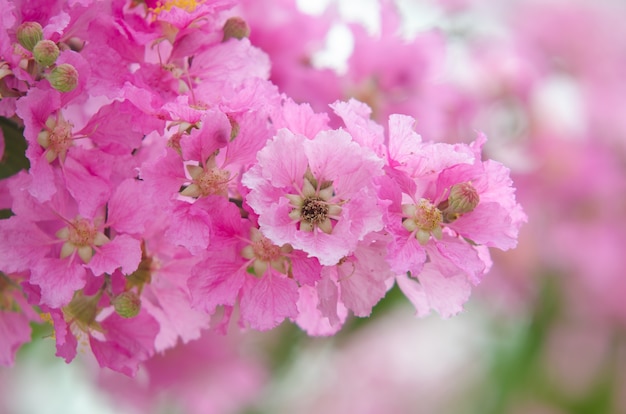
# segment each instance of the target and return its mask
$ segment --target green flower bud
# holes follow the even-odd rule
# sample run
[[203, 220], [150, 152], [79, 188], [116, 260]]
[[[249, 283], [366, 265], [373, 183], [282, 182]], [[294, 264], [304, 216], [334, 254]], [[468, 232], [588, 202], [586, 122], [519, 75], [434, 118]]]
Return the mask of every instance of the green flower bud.
[[23, 22], [17, 29], [16, 35], [19, 43], [21, 45], [27, 50], [32, 51], [36, 44], [43, 39], [43, 32], [42, 27], [39, 23], [35, 22]]
[[445, 209], [443, 210], [445, 222], [451, 222], [455, 220], [463, 214], [468, 213], [473, 211], [479, 203], [480, 199], [477, 191], [470, 182], [456, 184], [451, 187], [448, 199], [443, 202]]
[[62, 92], [67, 92], [71, 91], [77, 87], [78, 81], [78, 73], [76, 69], [70, 64], [65, 63], [56, 67], [52, 70], [48, 76], [48, 79], [51, 85], [56, 89]]
[[245, 37], [248, 37], [250, 33], [250, 29], [246, 22], [242, 18], [238, 17], [231, 17], [225, 22], [223, 29], [224, 36], [222, 41], [226, 41], [232, 38], [241, 39]]
[[112, 303], [117, 314], [125, 318], [132, 318], [138, 315], [140, 311], [141, 307], [141, 299], [135, 292], [131, 291], [126, 291], [117, 296], [113, 299]]
[[44, 67], [48, 67], [55, 63], [58, 57], [60, 52], [58, 47], [53, 41], [49, 40], [40, 40], [34, 47], [32, 51], [34, 59], [40, 66]]

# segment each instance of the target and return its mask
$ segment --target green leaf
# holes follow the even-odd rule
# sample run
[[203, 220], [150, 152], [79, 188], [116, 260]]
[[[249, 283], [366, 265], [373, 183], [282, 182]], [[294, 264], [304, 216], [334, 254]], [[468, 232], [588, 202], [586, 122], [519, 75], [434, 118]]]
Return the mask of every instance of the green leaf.
[[25, 155], [27, 143], [23, 135], [23, 127], [19, 127], [16, 123], [4, 117], [0, 117], [0, 126], [2, 134], [4, 138], [5, 149], [0, 164], [0, 179], [9, 177], [16, 174], [23, 169], [28, 169], [30, 166], [29, 162]]

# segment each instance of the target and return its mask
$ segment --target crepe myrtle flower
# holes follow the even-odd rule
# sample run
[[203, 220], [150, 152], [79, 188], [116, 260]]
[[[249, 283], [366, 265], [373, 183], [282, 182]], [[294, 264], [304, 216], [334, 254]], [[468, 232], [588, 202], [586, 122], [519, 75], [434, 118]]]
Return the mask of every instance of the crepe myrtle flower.
[[245, 200], [259, 216], [260, 229], [267, 238], [277, 245], [290, 244], [293, 248], [302, 250], [312, 257], [316, 257], [324, 265], [335, 265], [345, 256], [353, 252], [357, 245], [368, 233], [382, 229], [382, 210], [378, 202], [374, 180], [382, 174], [382, 160], [369, 149], [361, 146], [344, 130], [328, 130], [319, 132], [311, 139], [282, 128], [257, 155], [257, 163], [243, 176], [242, 183], [251, 190]]
[[239, 305], [240, 321], [256, 330], [266, 330], [275, 327], [286, 318], [295, 319], [298, 313], [297, 303], [299, 286], [312, 285], [319, 277], [321, 267], [316, 259], [307, 257], [305, 253], [294, 249], [290, 244], [277, 245], [270, 240], [248, 219], [241, 218], [239, 210], [233, 203], [221, 198], [215, 198], [214, 210], [217, 218], [212, 224], [212, 233], [211, 246], [204, 252], [202, 261], [192, 268], [188, 283], [193, 308], [213, 315], [218, 307], [229, 309]]

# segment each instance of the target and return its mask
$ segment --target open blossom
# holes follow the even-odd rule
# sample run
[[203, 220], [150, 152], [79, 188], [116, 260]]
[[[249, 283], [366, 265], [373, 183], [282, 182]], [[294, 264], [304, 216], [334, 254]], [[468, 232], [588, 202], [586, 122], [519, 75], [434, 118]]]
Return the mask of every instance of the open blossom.
[[129, 376], [135, 376], [140, 363], [154, 354], [155, 338], [159, 330], [159, 323], [145, 310], [140, 310], [132, 317], [122, 316], [118, 310], [114, 310], [108, 294], [111, 284], [109, 277], [92, 277], [84, 289], [77, 290], [70, 302], [61, 308], [50, 308], [43, 305], [44, 317], [53, 325], [57, 351], [56, 355], [62, 357], [68, 362], [74, 360], [79, 347], [88, 346], [101, 367], [106, 367]]
[[393, 270], [399, 274], [398, 282], [416, 306], [419, 314], [426, 314], [432, 307], [445, 316], [457, 313], [469, 296], [471, 284], [478, 284], [491, 265], [487, 247], [495, 247], [505, 250], [515, 246], [519, 228], [527, 218], [517, 203], [508, 170], [498, 162], [481, 160], [481, 149], [486, 139], [482, 134], [472, 145], [460, 144], [455, 145], [424, 142], [412, 129], [412, 118], [395, 115], [390, 120], [389, 155], [389, 173], [396, 180], [387, 190], [392, 203], [389, 211], [387, 227], [395, 240], [390, 244], [388, 258]]
[[0, 257], [0, 269], [6, 272], [30, 271], [28, 283], [36, 285], [41, 289], [41, 303], [53, 307], [65, 305], [71, 300], [74, 292], [84, 286], [89, 272], [98, 275], [110, 273], [120, 267], [124, 273], [130, 273], [137, 269], [141, 255], [139, 240], [127, 234], [116, 234], [115, 230], [116, 224], [132, 228], [128, 223], [128, 216], [124, 217], [124, 212], [131, 210], [127, 205], [133, 201], [130, 197], [116, 196], [124, 190], [124, 186], [120, 186], [112, 204], [111, 213], [107, 219], [103, 206], [92, 216], [80, 216], [77, 204], [66, 189], [59, 185], [62, 181], [58, 173], [55, 180], [58, 189], [48, 203], [40, 203], [24, 189], [31, 183], [31, 176], [21, 173], [12, 178], [10, 188], [14, 201], [13, 208], [14, 216], [0, 222], [0, 246], [5, 254]]
[[213, 314], [218, 306], [232, 308], [239, 304], [241, 320], [257, 330], [272, 329], [286, 318], [296, 319], [299, 285], [313, 284], [319, 277], [321, 267], [316, 259], [307, 258], [303, 252], [295, 250], [290, 244], [277, 245], [264, 236], [249, 220], [241, 219], [239, 211], [234, 204], [219, 198], [214, 198], [212, 206], [219, 220], [214, 220], [211, 230], [212, 245], [203, 254], [203, 260], [194, 267], [188, 283], [191, 292], [192, 302], [197, 309]]
[[353, 252], [358, 242], [371, 232], [382, 229], [382, 210], [377, 201], [374, 177], [382, 175], [382, 160], [369, 150], [358, 145], [347, 132], [340, 130], [321, 131], [311, 139], [283, 128], [258, 154], [258, 163], [244, 175], [243, 182], [250, 190], [246, 200], [259, 217], [260, 228], [264, 235], [278, 245], [288, 243], [316, 258], [324, 265], [335, 265], [343, 257]]

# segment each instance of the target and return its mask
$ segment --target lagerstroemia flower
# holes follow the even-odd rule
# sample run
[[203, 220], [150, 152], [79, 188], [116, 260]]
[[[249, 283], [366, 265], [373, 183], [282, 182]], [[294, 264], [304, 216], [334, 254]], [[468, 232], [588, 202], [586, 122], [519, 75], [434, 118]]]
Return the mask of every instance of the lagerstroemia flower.
[[296, 305], [299, 286], [314, 283], [319, 277], [321, 267], [316, 259], [308, 258], [300, 251], [294, 250], [290, 244], [277, 245], [271, 241], [247, 220], [242, 219], [238, 210], [234, 205], [220, 198], [213, 198], [214, 213], [218, 218], [211, 227], [212, 245], [203, 255], [204, 260], [194, 267], [189, 282], [193, 306], [212, 315], [219, 305], [232, 309], [239, 301], [241, 320], [256, 329], [265, 330], [275, 327], [286, 318], [296, 319], [297, 313]]
[[383, 161], [367, 148], [359, 146], [348, 133], [342, 130], [320, 131], [312, 140], [283, 128], [258, 154], [258, 163], [243, 176], [243, 184], [250, 189], [246, 201], [259, 216], [260, 229], [267, 238], [279, 245], [287, 243], [317, 259], [324, 265], [335, 265], [345, 256], [353, 252], [358, 242], [371, 232], [383, 229], [382, 210], [377, 199], [374, 178], [383, 174]]
[[[396, 115], [390, 118], [389, 155], [388, 175], [396, 178], [386, 193], [392, 201], [387, 220], [387, 227], [394, 237], [394, 242], [390, 244], [388, 258], [394, 271], [400, 275], [398, 282], [416, 305], [419, 314], [426, 314], [431, 307], [445, 316], [457, 313], [469, 296], [470, 284], [478, 284], [491, 265], [487, 246], [505, 250], [515, 246], [519, 228], [526, 218], [515, 198], [508, 170], [500, 164], [493, 161], [481, 161], [481, 151], [486, 138], [482, 134], [472, 145], [458, 144], [454, 145], [423, 142], [420, 136], [412, 130], [413, 118]], [[407, 273], [420, 281], [419, 286], [414, 280], [406, 277]], [[451, 291], [458, 298], [451, 300]], [[444, 301], [440, 296], [449, 296]]]

